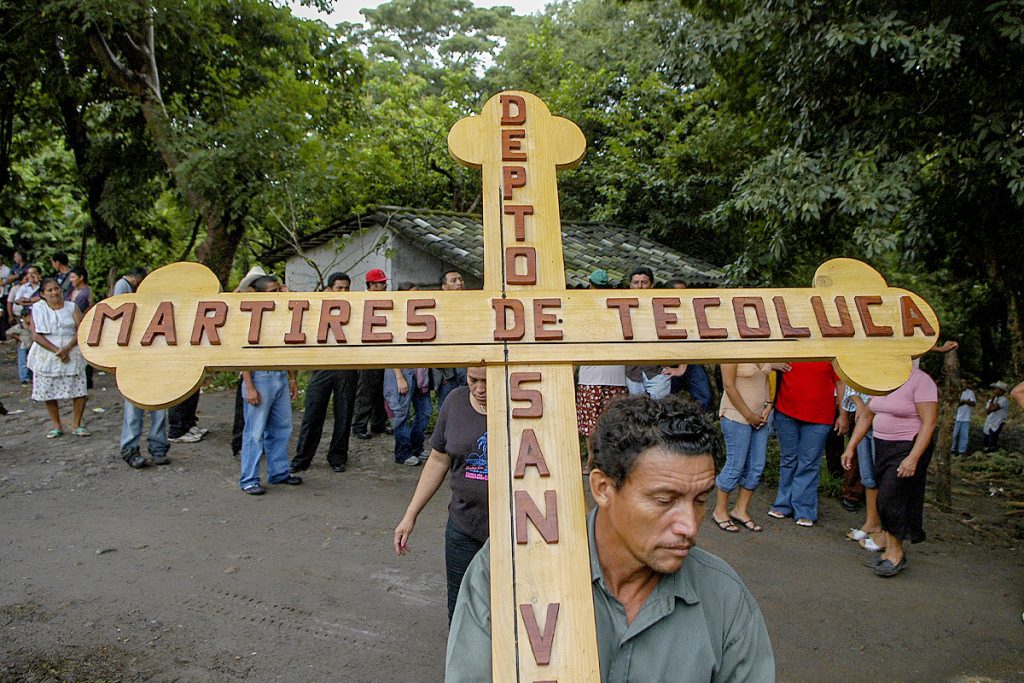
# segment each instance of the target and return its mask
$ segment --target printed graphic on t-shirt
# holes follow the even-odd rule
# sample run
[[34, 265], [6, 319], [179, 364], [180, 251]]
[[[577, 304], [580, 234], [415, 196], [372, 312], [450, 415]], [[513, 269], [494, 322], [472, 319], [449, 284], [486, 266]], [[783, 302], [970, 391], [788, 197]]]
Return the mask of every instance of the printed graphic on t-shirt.
[[488, 477], [487, 442], [487, 433], [485, 433], [477, 440], [476, 449], [474, 452], [467, 455], [466, 460], [465, 477], [468, 479], [481, 480], [486, 481]]

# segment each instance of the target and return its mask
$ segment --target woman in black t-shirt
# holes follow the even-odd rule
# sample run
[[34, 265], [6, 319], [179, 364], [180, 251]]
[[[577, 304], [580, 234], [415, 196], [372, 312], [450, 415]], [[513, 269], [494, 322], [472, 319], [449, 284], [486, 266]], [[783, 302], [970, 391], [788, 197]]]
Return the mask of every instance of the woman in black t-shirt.
[[483, 545], [488, 536], [486, 368], [478, 367], [467, 370], [467, 386], [454, 390], [443, 404], [431, 440], [431, 453], [425, 464], [412, 499], [403, 518], [394, 531], [394, 548], [397, 554], [404, 555], [409, 549], [408, 542], [419, 514], [437, 491], [448, 474], [452, 493], [445, 533], [445, 555], [447, 579], [448, 617], [450, 623], [463, 576], [473, 558]]

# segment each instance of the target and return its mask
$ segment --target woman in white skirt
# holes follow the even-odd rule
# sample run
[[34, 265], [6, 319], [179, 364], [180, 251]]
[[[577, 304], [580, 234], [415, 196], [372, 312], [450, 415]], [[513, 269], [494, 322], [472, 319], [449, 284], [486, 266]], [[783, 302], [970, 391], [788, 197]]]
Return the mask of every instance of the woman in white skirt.
[[61, 288], [54, 278], [46, 278], [42, 284], [42, 300], [32, 305], [32, 335], [34, 343], [28, 355], [28, 365], [33, 371], [33, 400], [44, 401], [54, 428], [46, 434], [47, 438], [56, 438], [63, 435], [64, 429], [60, 416], [58, 400], [73, 400], [72, 426], [74, 435], [89, 436], [89, 432], [81, 425], [86, 403], [86, 363], [77, 345], [77, 328], [83, 314], [73, 302], [64, 300]]

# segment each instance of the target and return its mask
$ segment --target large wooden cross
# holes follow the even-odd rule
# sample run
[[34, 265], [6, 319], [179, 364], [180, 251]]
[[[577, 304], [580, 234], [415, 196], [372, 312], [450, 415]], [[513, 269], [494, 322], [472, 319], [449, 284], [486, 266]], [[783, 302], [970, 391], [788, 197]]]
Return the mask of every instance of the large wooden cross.
[[895, 389], [909, 377], [912, 360], [935, 344], [939, 328], [935, 313], [918, 295], [888, 286], [877, 272], [857, 260], [835, 259], [818, 268], [811, 289], [566, 291], [555, 172], [580, 162], [586, 141], [575, 123], [553, 116], [541, 100], [525, 92], [503, 92], [489, 99], [481, 114], [458, 121], [448, 136], [452, 155], [483, 172], [485, 268], [483, 292], [222, 293], [213, 272], [193, 262], [173, 264], [151, 273], [136, 293], [101, 301], [86, 316], [78, 332], [82, 351], [91, 363], [117, 372], [118, 387], [130, 401], [150, 409], [175, 404], [197, 389], [205, 370], [487, 366], [493, 666], [494, 681], [597, 681], [599, 675], [574, 398], [573, 364], [833, 360], [838, 373], [853, 387], [875, 393]]

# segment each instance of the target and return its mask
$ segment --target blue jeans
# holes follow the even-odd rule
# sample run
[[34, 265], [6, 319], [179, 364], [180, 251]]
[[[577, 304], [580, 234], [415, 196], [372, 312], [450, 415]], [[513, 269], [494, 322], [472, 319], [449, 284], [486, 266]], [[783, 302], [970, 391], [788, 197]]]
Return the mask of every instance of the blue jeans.
[[775, 427], [780, 447], [780, 474], [777, 497], [772, 506], [774, 511], [799, 519], [818, 520], [818, 488], [821, 459], [825, 442], [832, 425], [803, 422], [775, 410]]
[[952, 442], [952, 452], [962, 455], [966, 453], [968, 449], [970, 425], [970, 421], [961, 421], [957, 420], [954, 423]]
[[709, 378], [703, 366], [696, 364], [690, 364], [682, 376], [671, 378], [671, 393], [676, 394], [683, 390], [687, 391], [693, 400], [701, 406], [704, 411], [712, 411], [713, 395]]
[[30, 382], [32, 379], [32, 372], [27, 365], [27, 361], [29, 349], [23, 348], [19, 345], [17, 352], [17, 360], [19, 379], [20, 382]]
[[872, 431], [869, 431], [858, 445], [856, 449], [858, 460], [859, 473], [862, 485], [867, 488], [877, 489], [876, 473], [875, 470], [875, 444]]
[[474, 538], [463, 533], [454, 527], [449, 518], [445, 530], [445, 556], [447, 587], [448, 620], [450, 625], [456, 604], [462, 580], [471, 562], [484, 545]]
[[144, 413], [149, 412], [150, 418], [150, 429], [148, 435], [148, 451], [150, 456], [165, 456], [170, 446], [167, 435], [167, 410], [146, 411], [125, 400], [124, 405], [122, 427], [120, 441], [120, 448], [122, 453], [138, 449], [142, 433]]
[[[412, 456], [421, 456], [424, 446], [424, 433], [432, 413], [433, 407], [429, 392], [423, 393], [417, 388], [415, 369], [402, 369], [401, 372], [408, 386], [407, 392], [403, 395], [398, 392], [397, 382], [393, 370], [387, 369], [384, 378], [384, 397], [393, 415], [392, 420], [395, 441], [394, 456], [396, 463], [402, 463]], [[409, 414], [414, 409], [414, 415]]]
[[751, 491], [758, 487], [765, 466], [767, 445], [769, 433], [767, 425], [755, 429], [748, 423], [735, 421], [724, 416], [720, 421], [726, 447], [726, 461], [716, 480], [716, 484], [722, 492], [731, 493], [738, 486]]
[[671, 377], [659, 373], [650, 378], [643, 374], [643, 380], [639, 382], [631, 380], [627, 377], [626, 382], [629, 395], [639, 395], [646, 394], [655, 399], [663, 398], [669, 395], [671, 388]]
[[244, 488], [260, 483], [259, 464], [262, 455], [266, 455], [267, 476], [270, 483], [277, 483], [290, 477], [287, 448], [292, 428], [292, 413], [287, 371], [255, 371], [251, 373], [253, 385], [260, 394], [260, 401], [258, 407], [246, 402], [244, 406], [245, 425], [242, 439], [240, 488]]
[[[462, 386], [467, 386], [467, 372], [466, 368], [454, 368], [455, 374], [453, 378], [447, 381], [441, 380], [437, 385], [437, 403], [438, 411], [442, 407], [446, 398], [453, 390]], [[439, 376], [439, 371], [432, 371]]]

